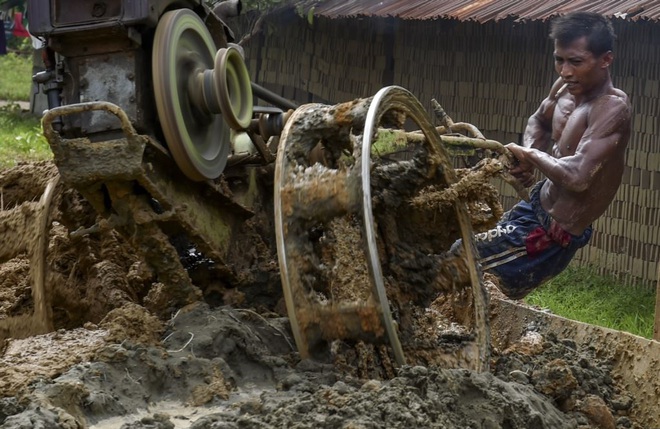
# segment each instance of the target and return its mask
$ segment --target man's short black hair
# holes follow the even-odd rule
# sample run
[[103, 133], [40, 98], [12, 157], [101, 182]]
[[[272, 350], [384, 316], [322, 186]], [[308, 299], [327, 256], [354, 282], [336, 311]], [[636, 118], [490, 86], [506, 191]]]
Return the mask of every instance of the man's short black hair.
[[550, 38], [554, 40], [561, 46], [565, 46], [586, 35], [589, 52], [590, 51], [597, 56], [613, 50], [613, 45], [616, 38], [611, 22], [606, 18], [598, 13], [588, 12], [573, 12], [554, 19], [551, 24]]

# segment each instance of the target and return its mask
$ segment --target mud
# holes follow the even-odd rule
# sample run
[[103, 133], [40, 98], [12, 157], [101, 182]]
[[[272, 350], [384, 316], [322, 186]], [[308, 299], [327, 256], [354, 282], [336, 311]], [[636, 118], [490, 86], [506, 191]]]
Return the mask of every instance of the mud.
[[[302, 361], [295, 348], [284, 306], [276, 300], [251, 302], [252, 290], [231, 290], [200, 274], [193, 278], [205, 293], [206, 301], [184, 307], [163, 319], [153, 315], [144, 301], [160, 287], [149, 270], [123, 238], [109, 228], [100, 228], [93, 234], [70, 234], [99, 222], [90, 206], [74, 191], [60, 183], [54, 199], [47, 257], [47, 280], [54, 332], [6, 340], [0, 358], [0, 428], [237, 428], [241, 427], [376, 428], [438, 427], [449, 428], [643, 428], [634, 419], [635, 401], [611, 376], [612, 363], [592, 349], [583, 349], [569, 339], [543, 335], [530, 329], [510, 348], [492, 351], [489, 374], [454, 367], [461, 365], [434, 352], [433, 343], [419, 352], [412, 364], [397, 369], [384, 346], [335, 340], [325, 355]], [[32, 313], [33, 305], [26, 253], [0, 261], [0, 320]], [[459, 308], [464, 299], [435, 299], [426, 311], [409, 310], [415, 339], [431, 338], [438, 329], [452, 334], [442, 337], [448, 346], [474, 334], [457, 326], [455, 316], [469, 314], [469, 309]], [[39, 198], [49, 178], [56, 173], [51, 163], [25, 164], [0, 173], [5, 211]], [[443, 220], [433, 216], [432, 205], [422, 206], [414, 222], [425, 221], [430, 228], [408, 240], [410, 252], [414, 242], [430, 246], [438, 241], [436, 230]], [[348, 249], [353, 248], [351, 226], [341, 222], [334, 226], [332, 239]], [[338, 277], [335, 292], [350, 300], [356, 296], [347, 292], [357, 277]], [[347, 266], [359, 259], [346, 254], [342, 263]], [[353, 264], [358, 272], [364, 268], [361, 262]], [[410, 279], [411, 289], [422, 280]], [[438, 232], [447, 239], [446, 231]]]
[[[50, 227], [46, 232], [48, 236], [46, 283], [54, 327], [68, 329], [82, 326], [86, 322], [97, 323], [111, 310], [129, 302], [135, 302], [145, 294], [149, 287], [148, 276], [141, 272], [141, 263], [134, 250], [111, 229], [101, 229], [95, 235], [75, 236], [71, 232], [94, 225], [97, 221], [95, 211], [74, 191], [60, 184], [56, 188], [50, 214]], [[44, 162], [35, 165], [25, 164], [0, 173], [0, 188], [8, 192], [4, 199], [6, 206], [15, 209], [3, 211], [26, 224], [36, 222], [35, 216], [25, 216], [25, 205], [34, 199], [38, 200], [48, 181], [55, 177], [57, 171], [52, 164]], [[34, 303], [31, 296], [30, 277], [26, 275], [26, 265], [30, 265], [28, 252], [11, 257], [0, 267], [0, 282], [3, 286], [2, 296], [8, 298], [0, 308], [0, 318], [27, 316], [32, 313]], [[24, 241], [26, 250], [36, 238], [20, 235], [10, 239]], [[3, 241], [10, 237], [12, 231], [8, 230], [3, 236]], [[11, 219], [5, 219], [4, 225], [11, 225]]]

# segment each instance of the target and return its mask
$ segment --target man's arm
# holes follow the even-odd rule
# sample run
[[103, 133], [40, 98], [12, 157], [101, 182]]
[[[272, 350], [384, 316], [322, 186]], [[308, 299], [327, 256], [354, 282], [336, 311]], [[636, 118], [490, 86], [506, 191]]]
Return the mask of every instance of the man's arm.
[[[560, 77], [554, 83], [547, 97], [541, 103], [538, 109], [529, 118], [523, 137], [523, 147], [537, 149], [547, 153], [551, 143], [552, 120], [557, 102], [558, 94], [563, 82]], [[518, 157], [518, 164], [511, 169], [510, 173], [520, 181], [524, 186], [528, 187], [532, 185], [535, 179], [533, 174], [534, 168], [533, 164], [525, 162]]]
[[511, 144], [506, 145], [522, 163], [531, 164], [540, 170], [549, 180], [565, 189], [576, 192], [582, 192], [589, 188], [606, 161], [617, 154], [617, 150], [620, 144], [626, 144], [624, 138], [629, 131], [631, 114], [630, 106], [623, 97], [616, 96], [604, 96], [603, 101], [596, 104], [590, 113], [588, 126], [577, 147], [574, 155], [556, 158], [544, 152], [519, 146], [515, 147]]
[[551, 88], [550, 92], [547, 97], [543, 100], [535, 113], [530, 116], [524, 133], [523, 142], [523, 147], [533, 148], [545, 151], [549, 149], [551, 143], [552, 121], [560, 90], [563, 84], [563, 80], [559, 77], [555, 82]]

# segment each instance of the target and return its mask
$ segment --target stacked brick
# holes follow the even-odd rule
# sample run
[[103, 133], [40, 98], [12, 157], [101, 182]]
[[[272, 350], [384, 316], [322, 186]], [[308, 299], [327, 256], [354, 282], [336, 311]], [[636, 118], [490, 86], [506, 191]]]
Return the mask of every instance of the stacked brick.
[[[552, 45], [548, 37], [548, 23], [540, 21], [520, 22], [510, 19], [480, 23], [447, 19], [419, 21], [390, 18], [359, 18], [331, 19], [316, 17], [311, 27], [307, 20], [290, 12], [272, 17], [260, 43], [251, 43], [247, 51], [248, 65], [257, 82], [282, 95], [302, 103], [313, 102], [334, 103], [373, 95], [383, 86], [395, 84], [409, 89], [431, 113], [431, 98], [436, 98], [454, 120], [474, 124], [489, 138], [503, 142], [520, 141], [527, 119], [547, 93], [556, 76], [553, 69]], [[593, 265], [601, 272], [618, 276], [628, 284], [654, 288], [658, 280], [657, 265], [660, 258], [660, 146], [658, 142], [660, 93], [660, 56], [654, 41], [660, 40], [660, 22], [614, 20], [618, 38], [612, 72], [614, 84], [629, 94], [634, 105], [633, 131], [622, 185], [609, 209], [594, 225], [594, 235], [591, 244], [579, 252], [575, 263]], [[500, 183], [503, 204], [509, 208], [516, 200], [513, 189]]]

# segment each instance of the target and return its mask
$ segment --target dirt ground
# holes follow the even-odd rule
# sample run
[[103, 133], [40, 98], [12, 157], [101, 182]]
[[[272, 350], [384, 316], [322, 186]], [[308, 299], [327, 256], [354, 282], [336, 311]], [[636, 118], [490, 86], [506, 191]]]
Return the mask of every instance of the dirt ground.
[[[24, 251], [0, 261], [0, 427], [9, 429], [28, 428], [168, 429], [173, 428], [412, 428], [641, 428], [630, 416], [635, 401], [611, 378], [611, 363], [599, 357], [595, 349], [580, 349], [571, 339], [540, 336], [532, 327], [520, 341], [506, 350], [491, 349], [488, 373], [434, 365], [387, 366], [386, 349], [368, 344], [336, 341], [323, 356], [301, 360], [295, 348], [284, 306], [277, 295], [270, 305], [253, 306], [239, 291], [223, 290], [220, 296], [186, 306], [164, 318], [155, 317], [144, 300], [158, 286], [149, 270], [121, 236], [107, 228], [86, 236], [69, 233], [96, 224], [96, 215], [78, 193], [59, 184], [51, 212], [46, 281], [54, 331], [37, 335], [30, 331], [30, 325], [3, 322], [28, 319], [35, 307], [29, 277], [30, 263]], [[38, 200], [49, 179], [57, 173], [54, 164], [43, 162], [0, 171], [3, 216], [32, 221], [23, 204]], [[3, 240], [10, 240], [13, 229], [0, 225]], [[272, 276], [265, 276], [264, 282], [273, 283]], [[29, 242], [36, 237], [18, 237]]]

